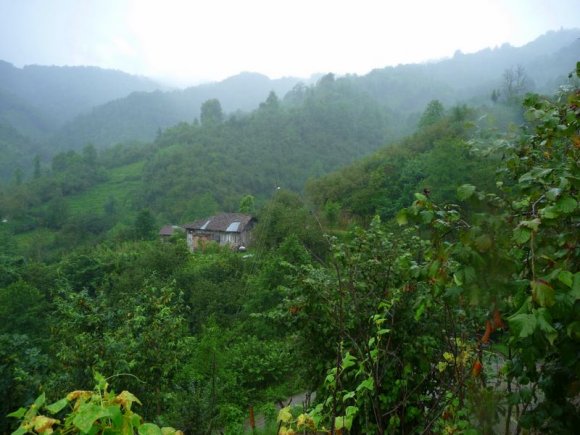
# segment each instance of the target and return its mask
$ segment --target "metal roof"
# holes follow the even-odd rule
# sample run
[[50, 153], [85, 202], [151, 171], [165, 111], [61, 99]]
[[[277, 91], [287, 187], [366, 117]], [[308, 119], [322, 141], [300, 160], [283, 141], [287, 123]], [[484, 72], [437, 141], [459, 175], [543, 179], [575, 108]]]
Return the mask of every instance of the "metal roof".
[[213, 231], [230, 232], [235, 232], [239, 233], [243, 232], [251, 221], [255, 221], [254, 217], [250, 215], [239, 213], [223, 213], [207, 218], [201, 219], [185, 225], [184, 228], [188, 230]]
[[233, 222], [227, 227], [226, 232], [238, 232], [238, 229], [241, 223], [239, 222]]

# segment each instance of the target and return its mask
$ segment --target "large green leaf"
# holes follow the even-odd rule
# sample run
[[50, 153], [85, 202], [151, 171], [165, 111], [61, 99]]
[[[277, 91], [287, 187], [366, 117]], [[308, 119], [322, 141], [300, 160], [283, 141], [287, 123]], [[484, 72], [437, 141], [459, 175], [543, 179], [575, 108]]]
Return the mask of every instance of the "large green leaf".
[[574, 211], [577, 207], [577, 201], [573, 198], [569, 196], [568, 196], [561, 198], [556, 204], [558, 209], [563, 213], [568, 214]]
[[51, 404], [51, 405], [46, 406], [46, 408], [51, 414], [55, 414], [57, 413], [66, 407], [69, 402], [66, 398], [64, 398], [60, 400]]
[[109, 414], [108, 410], [97, 405], [92, 403], [85, 403], [79, 407], [76, 415], [73, 420], [73, 424], [82, 432], [86, 433], [90, 431], [94, 423], [99, 419], [108, 416]]
[[540, 210], [540, 214], [542, 218], [547, 219], [555, 219], [559, 217], [560, 213], [559, 208], [555, 206], [548, 206]]
[[26, 413], [27, 409], [23, 407], [22, 407], [17, 410], [7, 415], [7, 417], [12, 417], [20, 419], [20, 418], [24, 417], [25, 413]]
[[564, 270], [559, 272], [558, 276], [558, 280], [568, 287], [570, 287], [571, 288], [573, 284], [574, 276], [570, 271], [566, 271]]
[[537, 280], [531, 282], [533, 300], [542, 307], [548, 307], [552, 306], [555, 302], [555, 295], [554, 288], [550, 284], [545, 281], [541, 280]]
[[476, 187], [470, 184], [465, 184], [457, 188], [457, 196], [459, 200], [463, 201], [468, 199], [472, 196], [476, 189]]
[[521, 244], [525, 243], [530, 239], [531, 235], [531, 230], [527, 228], [522, 227], [518, 227], [514, 229], [513, 234], [513, 238], [516, 243]]
[[342, 369], [344, 370], [356, 364], [356, 358], [353, 356], [352, 356], [348, 351], [342, 361]]
[[398, 225], [402, 226], [407, 224], [408, 222], [406, 209], [402, 209], [397, 213], [396, 218]]
[[161, 430], [157, 425], [150, 423], [146, 423], [142, 425], [141, 425], [138, 430], [139, 435], [162, 435], [162, 431]]
[[533, 334], [537, 326], [537, 320], [535, 314], [518, 314], [513, 316], [508, 319], [511, 326], [517, 333], [520, 338], [525, 338]]

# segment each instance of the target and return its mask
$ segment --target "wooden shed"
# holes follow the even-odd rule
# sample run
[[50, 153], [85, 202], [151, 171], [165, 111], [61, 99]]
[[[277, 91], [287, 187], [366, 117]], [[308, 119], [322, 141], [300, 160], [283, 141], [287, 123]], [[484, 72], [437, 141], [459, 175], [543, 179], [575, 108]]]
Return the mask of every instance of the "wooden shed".
[[223, 213], [211, 217], [198, 220], [188, 224], [183, 225], [187, 234], [187, 244], [190, 250], [194, 251], [200, 248], [208, 241], [213, 241], [223, 246], [227, 245], [235, 249], [239, 249], [248, 245], [251, 241], [251, 232], [257, 220], [251, 215], [239, 213]]

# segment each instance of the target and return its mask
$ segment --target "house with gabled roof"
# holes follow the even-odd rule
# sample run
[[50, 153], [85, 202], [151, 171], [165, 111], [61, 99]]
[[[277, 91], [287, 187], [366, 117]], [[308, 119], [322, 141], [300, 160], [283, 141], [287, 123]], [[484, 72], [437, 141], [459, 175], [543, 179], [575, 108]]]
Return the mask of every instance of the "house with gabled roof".
[[183, 225], [186, 231], [187, 237], [187, 244], [190, 250], [193, 251], [200, 249], [208, 242], [213, 241], [223, 246], [229, 246], [236, 250], [247, 246], [251, 240], [251, 231], [256, 223], [256, 219], [251, 215], [239, 213], [222, 213], [211, 217], [197, 220], [191, 223]]

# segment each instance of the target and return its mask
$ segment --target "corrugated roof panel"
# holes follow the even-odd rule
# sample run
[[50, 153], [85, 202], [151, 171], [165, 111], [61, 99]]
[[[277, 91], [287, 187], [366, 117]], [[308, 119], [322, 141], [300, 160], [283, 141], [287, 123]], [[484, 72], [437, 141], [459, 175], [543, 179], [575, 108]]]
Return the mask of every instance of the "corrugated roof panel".
[[230, 223], [226, 230], [226, 232], [238, 232], [238, 230], [240, 226], [240, 222], [238, 221]]
[[205, 223], [205, 224], [202, 225], [200, 229], [203, 230], [205, 230], [210, 222], [211, 222], [211, 218], [209, 221], [208, 219]]

